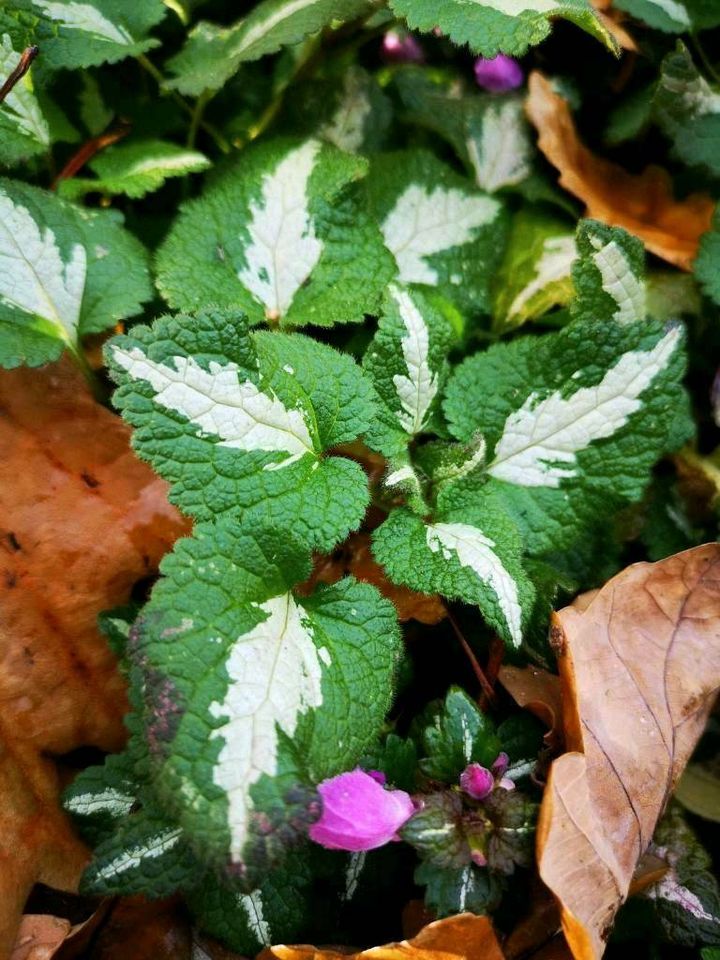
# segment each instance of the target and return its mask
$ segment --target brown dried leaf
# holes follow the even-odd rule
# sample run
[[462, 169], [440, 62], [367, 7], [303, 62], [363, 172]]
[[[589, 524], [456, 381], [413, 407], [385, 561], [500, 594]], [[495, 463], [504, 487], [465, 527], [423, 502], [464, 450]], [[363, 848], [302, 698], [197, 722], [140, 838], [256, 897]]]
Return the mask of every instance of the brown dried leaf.
[[99, 611], [127, 602], [134, 583], [155, 573], [159, 559], [188, 525], [166, 501], [167, 486], [129, 450], [129, 430], [120, 419], [94, 401], [76, 368], [68, 361], [38, 370], [0, 371], [0, 711], [0, 946], [0, 957], [10, 951], [26, 896], [36, 881], [62, 889], [74, 889], [87, 854], [58, 808], [58, 772], [44, 753], [64, 753], [86, 745], [116, 750], [124, 740], [125, 689], [113, 656], [95, 624]]
[[549, 730], [544, 739], [548, 747], [557, 747], [562, 741], [562, 697], [559, 677], [535, 666], [519, 667], [505, 665], [500, 668], [498, 677], [500, 682], [520, 706], [527, 709], [540, 719]]
[[542, 803], [537, 836], [537, 854], [541, 876], [560, 902], [564, 932], [577, 960], [601, 957], [617, 910], [627, 896], [636, 866], [652, 839], [655, 826], [702, 731], [720, 683], [720, 544], [707, 544], [655, 563], [634, 564], [607, 583], [582, 613], [571, 605], [554, 616], [553, 643], [558, 654], [564, 697], [566, 742], [571, 751], [554, 761]]
[[622, 49], [633, 52], [637, 52], [638, 48], [634, 39], [622, 24], [625, 19], [624, 14], [620, 11], [613, 9], [611, 0], [591, 0], [591, 4], [595, 9], [602, 23], [614, 38]]
[[379, 946], [356, 953], [344, 953], [307, 946], [273, 946], [260, 953], [257, 960], [336, 960], [454, 960], [460, 956], [464, 960], [505, 960], [491, 923], [488, 918], [465, 913], [431, 923], [422, 929], [418, 935], [411, 940]]
[[[83, 955], [87, 960], [190, 960], [192, 953], [192, 939], [189, 916], [179, 897], [158, 901], [149, 901], [142, 897], [125, 897], [118, 900], [88, 952]], [[65, 960], [62, 956], [57, 960]]]
[[539, 132], [538, 146], [546, 157], [560, 172], [560, 184], [585, 203], [587, 216], [611, 225], [622, 227], [641, 239], [649, 251], [688, 272], [697, 253], [700, 236], [710, 229], [715, 203], [708, 194], [693, 194], [681, 201], [674, 200], [671, 179], [668, 172], [658, 167], [648, 167], [639, 175], [631, 174], [616, 164], [593, 154], [579, 139], [567, 102], [553, 90], [551, 83], [540, 72], [533, 72], [529, 79], [529, 94], [526, 104], [527, 115]]
[[54, 957], [70, 931], [71, 925], [68, 920], [52, 916], [27, 914], [23, 917], [15, 944], [9, 960], [50, 960]]

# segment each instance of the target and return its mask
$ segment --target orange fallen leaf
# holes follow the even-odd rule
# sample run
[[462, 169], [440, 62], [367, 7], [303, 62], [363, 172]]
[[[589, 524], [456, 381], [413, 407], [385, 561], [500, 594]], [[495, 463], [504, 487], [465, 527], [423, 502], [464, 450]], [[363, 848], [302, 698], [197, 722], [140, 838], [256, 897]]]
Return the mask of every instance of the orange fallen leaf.
[[[193, 956], [190, 918], [179, 897], [158, 901], [150, 901], [140, 896], [119, 898], [93, 941], [91, 948], [81, 955], [87, 960], [189, 960]], [[58, 960], [66, 960], [61, 950]]]
[[641, 239], [649, 251], [677, 266], [689, 271], [696, 255], [701, 235], [709, 230], [715, 203], [708, 194], [695, 193], [682, 200], [674, 200], [671, 178], [663, 168], [649, 166], [639, 175], [629, 173], [618, 165], [592, 153], [579, 139], [568, 104], [553, 88], [550, 82], [540, 72], [533, 72], [529, 79], [529, 94], [526, 104], [527, 115], [538, 131], [538, 147], [546, 157], [560, 172], [560, 184], [585, 203], [587, 216], [611, 225], [622, 227]]
[[562, 742], [562, 697], [559, 677], [545, 670], [534, 666], [520, 667], [505, 665], [500, 668], [498, 677], [500, 682], [520, 706], [532, 712], [549, 729], [544, 739], [548, 746], [556, 747]]
[[543, 798], [537, 832], [537, 853], [540, 875], [560, 903], [564, 932], [576, 960], [601, 957], [617, 910], [628, 894], [637, 864], [651, 841], [655, 826], [704, 727], [720, 682], [720, 544], [707, 544], [655, 563], [633, 564], [606, 584], [582, 612], [572, 605], [554, 615], [551, 638], [557, 652], [563, 686], [565, 733], [570, 752], [554, 761]]
[[86, 745], [115, 750], [124, 741], [125, 686], [108, 645], [96, 627], [98, 613], [127, 601], [136, 582], [155, 574], [160, 558], [187, 528], [186, 521], [167, 503], [167, 486], [129, 450], [129, 430], [115, 415], [94, 401], [78, 371], [67, 361], [38, 370], [23, 369], [0, 372], [0, 715], [0, 957], [11, 949], [23, 904], [34, 882], [66, 889], [74, 888], [87, 855], [56, 803], [59, 790], [57, 769], [43, 754], [67, 752]]
[[491, 923], [488, 918], [465, 913], [433, 922], [422, 929], [413, 939], [371, 948], [357, 953], [342, 953], [332, 950], [325, 950], [306, 945], [298, 946], [273, 946], [261, 952], [256, 960], [332, 960], [453, 960], [460, 957], [464, 960], [505, 960]]
[[70, 921], [60, 918], [41, 914], [36, 916], [31, 914], [24, 916], [11, 956], [9, 960], [50, 960], [57, 954], [57, 950], [66, 938], [71, 928]]

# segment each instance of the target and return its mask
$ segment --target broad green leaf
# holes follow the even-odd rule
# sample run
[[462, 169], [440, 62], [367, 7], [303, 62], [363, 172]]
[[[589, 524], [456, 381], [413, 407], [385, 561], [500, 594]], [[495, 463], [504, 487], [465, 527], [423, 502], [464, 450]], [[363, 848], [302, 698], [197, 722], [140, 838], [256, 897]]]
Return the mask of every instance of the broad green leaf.
[[314, 139], [302, 142], [275, 140], [246, 151], [208, 187], [201, 197], [185, 205], [157, 257], [158, 287], [173, 308], [191, 310], [212, 303], [244, 310], [254, 324], [265, 320], [285, 326], [321, 325], [361, 321], [366, 313], [377, 313], [382, 293], [392, 274], [392, 263], [377, 228], [366, 212], [356, 184], [366, 173], [367, 162]]
[[515, 94], [458, 94], [456, 83], [451, 83], [430, 69], [416, 66], [408, 66], [398, 70], [393, 79], [406, 112], [403, 119], [434, 131], [450, 143], [473, 177], [478, 187], [491, 193], [503, 188], [517, 186], [530, 175], [535, 151], [529, 125], [524, 116], [522, 97]]
[[720, 209], [716, 206], [711, 229], [701, 237], [698, 255], [693, 264], [695, 276], [705, 294], [717, 304], [720, 304]]
[[65, 348], [78, 355], [81, 335], [107, 329], [116, 322], [137, 314], [151, 295], [146, 254], [140, 243], [121, 227], [121, 219], [113, 212], [83, 210], [60, 200], [52, 193], [14, 181], [0, 180], [0, 328], [1, 332], [0, 364], [10, 368], [24, 363], [34, 366], [57, 359]]
[[696, 68], [688, 50], [679, 40], [676, 49], [663, 59], [660, 77], [653, 102], [653, 117], [662, 131], [672, 142], [673, 153], [686, 164], [704, 168], [716, 176], [720, 175], [720, 93], [714, 91]]
[[468, 911], [480, 915], [486, 915], [499, 904], [502, 891], [501, 880], [485, 868], [478, 867], [471, 863], [461, 868], [452, 868], [442, 869], [431, 863], [423, 863], [415, 870], [415, 883], [425, 886], [425, 904], [436, 917], [440, 918]]
[[451, 376], [443, 406], [453, 435], [465, 441], [481, 432], [487, 443], [488, 454], [484, 477], [517, 522], [527, 551], [536, 554], [566, 547], [594, 523], [625, 502], [639, 499], [650, 477], [650, 469], [661, 455], [679, 447], [690, 431], [686, 397], [680, 383], [684, 370], [683, 330], [678, 325], [667, 329], [654, 322], [620, 324], [611, 318], [574, 322], [558, 333], [520, 339], [495, 346], [464, 361]]
[[493, 328], [500, 332], [516, 328], [542, 315], [555, 306], [564, 306], [571, 300], [574, 291], [571, 274], [571, 268], [577, 254], [574, 234], [565, 223], [539, 210], [524, 209], [515, 217], [505, 255], [494, 283]]
[[717, 761], [706, 764], [697, 762], [690, 763], [683, 773], [676, 789], [675, 796], [685, 809], [696, 815], [715, 822], [720, 822], [720, 766]]
[[450, 786], [456, 786], [461, 774], [468, 764], [476, 762], [489, 768], [497, 758], [501, 745], [492, 722], [460, 687], [452, 687], [448, 692], [442, 705], [434, 714], [432, 721], [424, 730], [422, 739], [425, 755], [420, 764], [423, 773], [432, 779], [443, 782]]
[[391, 581], [424, 593], [438, 593], [450, 599], [459, 599], [478, 606], [486, 620], [511, 647], [519, 647], [531, 616], [535, 591], [520, 562], [523, 547], [514, 525], [504, 514], [502, 504], [485, 495], [487, 491], [473, 489], [468, 496], [459, 481], [445, 491], [431, 520], [427, 521], [404, 508], [394, 509], [373, 536], [373, 553]]
[[63, 795], [63, 807], [76, 821], [84, 838], [96, 843], [110, 837], [138, 804], [138, 789], [132, 763], [126, 755], [109, 755], [103, 766], [90, 767], [82, 771]]
[[440, 5], [432, 0], [390, 0], [390, 6], [397, 15], [405, 18], [411, 28], [427, 32], [438, 28], [457, 45], [468, 44], [473, 52], [489, 58], [501, 53], [520, 56], [526, 53], [529, 47], [537, 45], [550, 34], [552, 18], [563, 18], [569, 20], [601, 41], [611, 50], [616, 50], [615, 42], [587, 0], [481, 0], [470, 5], [462, 0], [446, 0]]
[[387, 247], [394, 256], [399, 283], [422, 284], [436, 288], [444, 296], [461, 307], [476, 312], [488, 309], [488, 289], [491, 276], [501, 254], [505, 228], [505, 215], [499, 201], [477, 190], [429, 153], [421, 151], [382, 155], [373, 161], [368, 179], [368, 192]]
[[426, 430], [437, 407], [448, 372], [447, 355], [454, 339], [449, 321], [419, 291], [392, 284], [385, 298], [378, 330], [365, 353], [363, 367], [375, 386], [382, 403], [380, 414], [372, 423], [366, 441], [389, 457], [404, 450], [411, 439]]
[[614, 0], [615, 8], [625, 11], [655, 29], [670, 33], [684, 33], [689, 31], [692, 25], [687, 3], [682, 0]]
[[374, 587], [349, 579], [298, 598], [291, 589], [310, 572], [310, 552], [294, 540], [290, 530], [224, 522], [197, 526], [193, 537], [180, 542], [162, 564], [163, 576], [138, 622], [133, 681], [143, 693], [143, 720], [153, 768], [153, 789], [162, 810], [181, 826], [188, 843], [207, 864], [246, 864], [248, 871], [262, 872], [268, 858], [281, 860], [286, 846], [299, 841], [317, 814], [313, 784], [353, 766], [377, 737], [390, 701], [400, 639], [393, 606]]
[[621, 229], [607, 226], [596, 221], [582, 221], [578, 229], [577, 242], [579, 256], [573, 267], [573, 280], [577, 296], [572, 306], [573, 317], [590, 321], [603, 316], [622, 326], [644, 321], [648, 313], [646, 284], [644, 273], [644, 249], [641, 241]]
[[181, 176], [205, 170], [210, 166], [210, 161], [200, 152], [183, 148], [171, 142], [156, 140], [149, 140], [112, 146], [98, 155], [89, 165], [97, 179], [83, 178], [72, 178], [61, 181], [59, 189], [60, 195], [73, 200], [92, 192], [98, 192], [109, 195], [122, 194], [138, 199], [160, 188], [168, 178]]
[[207, 90], [218, 90], [235, 73], [242, 62], [255, 60], [275, 52], [286, 46], [298, 43], [306, 37], [338, 20], [342, 21], [354, 19], [371, 9], [368, 0], [261, 0], [246, 17], [230, 27], [221, 27], [203, 20], [190, 33], [185, 47], [167, 64], [175, 78], [168, 84], [182, 93], [197, 96]]
[[651, 123], [655, 82], [645, 85], [625, 95], [609, 112], [604, 138], [609, 145], [614, 146], [640, 136]]
[[[48, 151], [51, 140], [49, 126], [36, 95], [31, 73], [27, 73], [15, 86], [0, 105], [0, 165], [12, 166], [28, 158]], [[0, 78], [6, 79], [19, 63], [22, 50], [15, 49], [10, 34], [1, 32], [2, 25], [0, 22]]]
[[720, 8], [715, 0], [683, 0], [683, 4], [689, 13], [693, 27], [697, 30], [703, 30], [712, 28], [720, 25]]
[[316, 136], [349, 153], [378, 151], [385, 140], [392, 113], [391, 103], [373, 76], [357, 65], [350, 65], [339, 74], [293, 87], [293, 97], [287, 104], [280, 122], [287, 132], [304, 136]]
[[136, 427], [133, 445], [171, 484], [171, 499], [184, 511], [201, 520], [228, 515], [261, 517], [327, 551], [359, 525], [368, 501], [367, 481], [360, 465], [348, 459], [324, 455], [332, 446], [352, 441], [367, 430], [374, 413], [373, 389], [351, 357], [301, 335], [249, 331], [242, 316], [213, 311], [195, 316], [163, 317], [149, 327], [135, 327], [128, 336], [113, 339], [106, 351], [112, 374], [121, 386], [114, 397], [125, 418]]
[[137, 3], [124, 0], [13, 0], [13, 7], [34, 14], [38, 19], [38, 43], [42, 44], [42, 66], [50, 69], [67, 68], [79, 68], [114, 62], [130, 56], [136, 56], [159, 45], [159, 41], [147, 35], [164, 17], [167, 9], [162, 0], [143, 0]]

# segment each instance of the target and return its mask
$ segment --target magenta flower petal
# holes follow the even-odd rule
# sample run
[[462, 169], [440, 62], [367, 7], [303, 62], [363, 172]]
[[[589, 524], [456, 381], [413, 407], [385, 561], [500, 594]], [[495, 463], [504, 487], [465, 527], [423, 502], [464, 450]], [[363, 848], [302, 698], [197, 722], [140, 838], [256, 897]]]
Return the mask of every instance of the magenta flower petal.
[[382, 49], [383, 56], [386, 61], [394, 63], [419, 63], [424, 61], [424, 51], [419, 43], [412, 34], [391, 30], [386, 33], [383, 38]]
[[387, 778], [384, 772], [375, 770], [367, 771], [368, 776], [372, 777], [376, 782], [383, 786], [387, 783]]
[[477, 763], [469, 764], [460, 776], [460, 786], [462, 790], [470, 796], [477, 800], [482, 800], [493, 791], [495, 780], [492, 772], [486, 768]]
[[500, 752], [491, 767], [492, 772], [496, 778], [502, 778], [506, 772], [509, 766], [509, 758], [506, 752]]
[[506, 92], [517, 88], [523, 83], [524, 75], [521, 67], [514, 59], [503, 54], [499, 54], [493, 59], [479, 58], [475, 61], [474, 69], [476, 80], [479, 86], [490, 92]]
[[317, 787], [323, 806], [321, 818], [309, 829], [309, 836], [315, 842], [329, 849], [357, 852], [377, 848], [396, 838], [397, 832], [416, 810], [410, 795], [403, 791], [385, 789], [374, 777], [358, 768], [324, 781]]

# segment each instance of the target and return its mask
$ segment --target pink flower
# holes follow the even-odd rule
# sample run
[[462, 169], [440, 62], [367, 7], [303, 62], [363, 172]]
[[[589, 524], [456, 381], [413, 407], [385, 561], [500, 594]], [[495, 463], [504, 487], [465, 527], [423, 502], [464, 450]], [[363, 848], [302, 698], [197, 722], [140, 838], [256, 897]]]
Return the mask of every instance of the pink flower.
[[460, 786], [463, 791], [476, 800], [481, 800], [488, 796], [494, 788], [495, 784], [495, 778], [491, 771], [477, 763], [470, 763], [460, 776]]
[[508, 791], [515, 789], [514, 781], [504, 776], [509, 766], [509, 759], [507, 753], [501, 752], [493, 763], [490, 769], [484, 767], [478, 763], [470, 763], [460, 776], [459, 781], [461, 789], [472, 798], [478, 800], [484, 800], [497, 786]]
[[309, 829], [309, 836], [315, 842], [329, 849], [357, 852], [374, 849], [396, 839], [397, 832], [415, 812], [415, 807], [410, 795], [403, 791], [385, 789], [373, 775], [357, 768], [321, 782], [318, 789], [323, 805], [321, 818]]
[[424, 53], [421, 46], [412, 34], [402, 31], [390, 30], [383, 36], [382, 52], [385, 60], [394, 63], [409, 63], [413, 62], [420, 63], [424, 61]]
[[515, 89], [523, 83], [524, 77], [522, 69], [516, 60], [503, 54], [499, 54], [491, 59], [479, 58], [475, 61], [474, 70], [477, 83], [482, 88], [493, 93], [504, 92]]

